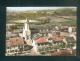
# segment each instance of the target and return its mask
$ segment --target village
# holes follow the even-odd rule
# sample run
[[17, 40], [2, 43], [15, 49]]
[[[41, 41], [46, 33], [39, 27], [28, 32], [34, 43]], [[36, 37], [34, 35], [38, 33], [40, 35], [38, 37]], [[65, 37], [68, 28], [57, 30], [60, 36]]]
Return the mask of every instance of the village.
[[[42, 23], [44, 26], [44, 27], [42, 26], [41, 28], [37, 27], [37, 29], [35, 26], [35, 29], [31, 29], [31, 27], [30, 22], [32, 25], [33, 21], [34, 23], [38, 23], [38, 21], [33, 20], [31, 20], [26, 17], [26, 19], [22, 20], [20, 20], [22, 24], [23, 25], [18, 27], [22, 27], [17, 30], [15, 30], [9, 31], [8, 29], [8, 27], [9, 29], [11, 24], [7, 24], [7, 28], [8, 31], [6, 31], [6, 51], [5, 55], [8, 56], [76, 56], [76, 41], [77, 43], [76, 36], [76, 26], [70, 25], [62, 25], [60, 22], [57, 26], [54, 22], [53, 25], [49, 26], [51, 25], [45, 27], [45, 25], [44, 25], [45, 23], [41, 21], [41, 22], [39, 20], [39, 23]], [[67, 16], [54, 16], [54, 19], [57, 17], [61, 20], [62, 17], [64, 19], [67, 18]], [[46, 15], [46, 17], [41, 17], [38, 19], [42, 19], [44, 22], [43, 18], [44, 19], [48, 18], [49, 21], [51, 18], [53, 19], [53, 17], [50, 16], [49, 19]], [[50, 22], [48, 21], [46, 21], [46, 23]], [[16, 21], [15, 21], [16, 23], [18, 22]], [[32, 24], [31, 22], [32, 21]]]

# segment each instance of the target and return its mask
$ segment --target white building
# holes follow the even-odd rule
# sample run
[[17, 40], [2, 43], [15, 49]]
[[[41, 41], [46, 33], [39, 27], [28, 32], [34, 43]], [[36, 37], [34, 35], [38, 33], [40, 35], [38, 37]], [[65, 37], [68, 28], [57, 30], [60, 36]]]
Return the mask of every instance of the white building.
[[26, 22], [24, 24], [23, 30], [23, 34], [22, 34], [25, 39], [26, 40], [30, 39], [31, 35], [31, 32], [29, 28], [29, 23], [27, 19], [26, 18]]

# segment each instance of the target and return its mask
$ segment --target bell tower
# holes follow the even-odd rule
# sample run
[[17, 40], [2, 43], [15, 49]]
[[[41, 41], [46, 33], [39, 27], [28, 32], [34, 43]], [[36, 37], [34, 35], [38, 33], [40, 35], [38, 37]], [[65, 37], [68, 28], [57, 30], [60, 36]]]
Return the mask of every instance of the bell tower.
[[26, 22], [24, 23], [23, 32], [23, 36], [25, 40], [27, 40], [31, 39], [31, 32], [29, 26], [29, 21], [26, 17]]

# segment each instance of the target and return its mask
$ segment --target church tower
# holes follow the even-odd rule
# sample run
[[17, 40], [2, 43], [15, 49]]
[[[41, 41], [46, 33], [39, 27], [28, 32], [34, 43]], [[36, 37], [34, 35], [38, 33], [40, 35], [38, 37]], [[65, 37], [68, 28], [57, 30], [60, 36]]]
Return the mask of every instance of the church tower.
[[26, 22], [24, 23], [23, 32], [23, 36], [25, 40], [30, 40], [31, 38], [31, 32], [29, 26], [29, 21], [26, 17]]

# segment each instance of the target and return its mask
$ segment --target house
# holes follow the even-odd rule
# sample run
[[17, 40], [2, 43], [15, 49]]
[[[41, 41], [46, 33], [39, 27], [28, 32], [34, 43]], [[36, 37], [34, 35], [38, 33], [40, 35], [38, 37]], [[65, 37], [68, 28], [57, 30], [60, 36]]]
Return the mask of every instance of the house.
[[45, 55], [42, 53], [45, 53], [51, 50], [53, 50], [53, 46], [52, 43], [49, 42], [47, 38], [43, 37], [38, 37], [40, 38], [35, 39], [35, 41], [37, 45], [38, 50], [41, 54]]
[[31, 49], [33, 47], [29, 45], [25, 42], [25, 40], [19, 37], [15, 37], [17, 38], [11, 38], [8, 40], [6, 40], [6, 55], [12, 55], [10, 56], [20, 54], [24, 52], [22, 51], [26, 51]]
[[57, 33], [48, 37], [48, 40], [50, 40], [54, 46], [55, 46], [55, 45], [60, 47], [61, 48], [65, 48], [67, 46], [67, 42], [65, 36], [61, 35], [60, 32], [55, 32]]
[[50, 52], [51, 56], [71, 56], [75, 55], [75, 54], [72, 49], [57, 49], [59, 50], [52, 51]]

